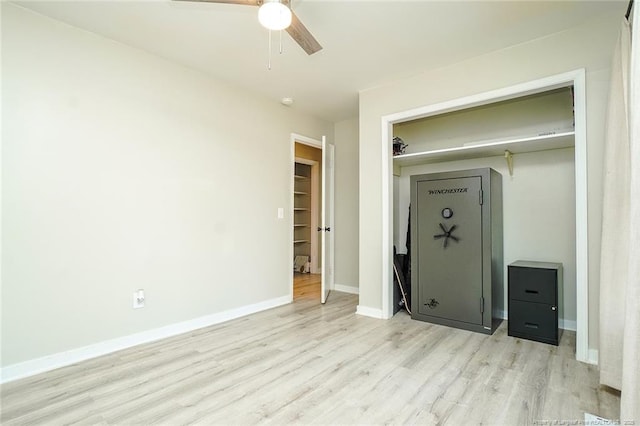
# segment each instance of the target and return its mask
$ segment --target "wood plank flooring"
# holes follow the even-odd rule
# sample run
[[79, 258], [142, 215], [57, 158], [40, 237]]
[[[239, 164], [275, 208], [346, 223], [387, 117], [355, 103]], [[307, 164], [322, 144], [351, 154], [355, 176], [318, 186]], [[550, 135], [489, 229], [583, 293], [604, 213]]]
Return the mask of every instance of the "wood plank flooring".
[[597, 368], [574, 361], [575, 333], [565, 332], [558, 347], [506, 336], [506, 322], [491, 336], [411, 320], [404, 311], [387, 321], [354, 315], [358, 297], [333, 291], [327, 305], [308, 299], [215, 326], [116, 353], [1, 386], [1, 423], [8, 425], [43, 424], [51, 425], [72, 424], [409, 424], [437, 425], [497, 424], [514, 425], [541, 424], [546, 420], [583, 420], [585, 411], [611, 419], [618, 418], [619, 396], [598, 387]]
[[321, 280], [321, 274], [310, 274], [294, 273], [294, 289], [293, 293], [294, 301], [310, 300], [315, 300], [320, 304]]

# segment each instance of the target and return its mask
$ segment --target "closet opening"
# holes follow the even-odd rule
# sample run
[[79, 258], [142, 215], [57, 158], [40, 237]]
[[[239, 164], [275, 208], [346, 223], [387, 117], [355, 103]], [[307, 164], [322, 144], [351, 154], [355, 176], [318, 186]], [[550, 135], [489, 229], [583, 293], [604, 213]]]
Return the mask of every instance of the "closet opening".
[[[588, 346], [588, 293], [586, 153], [586, 117], [584, 69], [493, 91], [402, 112], [382, 117], [383, 169], [383, 219], [382, 252], [383, 266], [382, 287], [383, 317], [388, 318], [398, 311], [396, 285], [393, 280], [393, 250], [405, 254], [410, 195], [409, 182], [412, 175], [489, 167], [500, 172], [503, 180], [504, 262], [501, 266], [506, 279], [508, 263], [518, 260], [555, 260], [565, 265], [565, 285], [562, 304], [561, 328], [576, 331], [576, 359], [587, 362], [591, 361]], [[407, 145], [404, 152], [393, 151], [394, 137], [397, 149], [400, 141]], [[505, 311], [507, 306], [507, 282], [505, 278]]]

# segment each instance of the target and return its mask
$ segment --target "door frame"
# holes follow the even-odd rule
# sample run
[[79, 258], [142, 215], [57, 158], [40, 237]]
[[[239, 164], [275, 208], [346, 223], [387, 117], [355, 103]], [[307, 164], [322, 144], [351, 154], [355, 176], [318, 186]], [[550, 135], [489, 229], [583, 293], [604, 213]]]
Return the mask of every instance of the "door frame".
[[392, 147], [393, 125], [408, 121], [511, 99], [564, 87], [574, 86], [575, 146], [575, 157], [576, 249], [576, 360], [597, 365], [596, 351], [590, 351], [588, 345], [589, 334], [588, 233], [587, 141], [586, 122], [586, 74], [584, 68], [572, 71], [508, 87], [386, 115], [381, 117], [382, 135], [381, 139], [382, 161], [382, 230], [381, 252], [382, 272], [382, 318], [391, 318], [393, 311], [393, 278], [391, 265], [393, 264], [393, 162]]
[[[293, 224], [294, 218], [293, 207], [294, 209], [295, 167], [296, 160], [295, 151], [295, 143], [307, 145], [322, 150], [322, 144], [321, 140], [294, 133], [290, 133], [290, 168], [289, 172], [290, 182], [290, 194], [289, 247], [289, 259], [288, 263], [290, 272], [289, 276], [290, 282], [290, 299], [293, 300], [293, 273], [294, 251], [293, 245], [294, 237], [294, 231]], [[319, 199], [316, 194], [315, 199], [313, 196], [313, 187], [312, 189], [312, 200], [311, 231], [311, 252], [316, 251], [315, 261], [312, 260], [312, 273], [319, 273], [318, 255], [319, 251], [318, 240], [318, 236], [315, 230], [318, 225], [317, 213], [319, 205]], [[318, 180], [319, 171], [317, 162], [307, 161], [315, 164], [310, 164], [312, 167], [312, 188], [314, 185], [314, 180], [318, 192], [321, 185]], [[314, 178], [314, 171], [316, 172]]]

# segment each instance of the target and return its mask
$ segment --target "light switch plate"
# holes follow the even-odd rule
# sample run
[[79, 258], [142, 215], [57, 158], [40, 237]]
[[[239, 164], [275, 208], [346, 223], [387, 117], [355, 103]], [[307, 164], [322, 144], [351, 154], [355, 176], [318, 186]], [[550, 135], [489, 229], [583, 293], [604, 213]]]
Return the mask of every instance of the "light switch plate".
[[144, 291], [143, 289], [139, 289], [133, 293], [133, 308], [136, 309], [143, 308], [145, 305], [145, 298]]

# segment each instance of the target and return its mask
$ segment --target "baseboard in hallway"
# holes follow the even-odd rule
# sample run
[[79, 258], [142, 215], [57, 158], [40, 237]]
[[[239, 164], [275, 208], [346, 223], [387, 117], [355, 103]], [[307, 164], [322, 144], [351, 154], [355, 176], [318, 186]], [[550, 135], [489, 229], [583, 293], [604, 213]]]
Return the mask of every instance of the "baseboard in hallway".
[[346, 285], [335, 283], [334, 286], [334, 290], [337, 291], [350, 294], [359, 294], [359, 287]]

